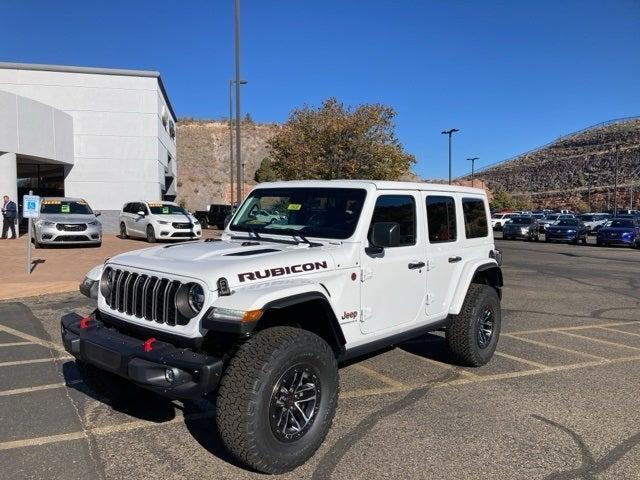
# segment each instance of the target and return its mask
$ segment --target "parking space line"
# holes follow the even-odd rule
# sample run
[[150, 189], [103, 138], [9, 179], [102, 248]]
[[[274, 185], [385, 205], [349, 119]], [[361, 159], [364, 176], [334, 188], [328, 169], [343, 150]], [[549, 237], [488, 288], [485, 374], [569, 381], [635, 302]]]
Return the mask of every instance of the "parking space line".
[[351, 366], [357, 370], [372, 378], [392, 387], [397, 388], [402, 388], [406, 386], [404, 384], [381, 373], [377, 371], [363, 365], [359, 364], [355, 364]]
[[33, 336], [4, 325], [0, 324], [0, 330], [23, 339], [60, 352], [65, 353], [67, 352], [62, 346], [50, 341], [44, 340], [40, 338]]
[[[373, 389], [362, 389], [343, 392], [339, 397], [343, 399], [350, 399], [411, 391], [427, 386], [435, 388], [441, 388], [446, 386], [471, 384], [538, 375], [603, 365], [614, 364], [640, 360], [640, 355], [636, 356], [613, 359], [603, 359], [595, 361], [551, 367], [544, 369], [539, 369], [482, 376], [474, 376], [477, 378], [461, 378], [436, 384], [430, 383], [409, 387], [398, 388], [388, 387]], [[118, 424], [99, 427], [82, 431], [63, 434], [4, 442], [0, 442], [0, 451], [50, 444], [86, 438], [88, 434], [101, 435], [106, 435], [114, 433], [120, 433], [147, 427], [169, 425], [188, 420], [194, 420], [213, 417], [216, 412], [210, 411], [184, 415], [178, 415], [170, 421], [160, 423], [144, 420], [139, 420]]]
[[507, 354], [499, 351], [495, 351], [494, 354], [498, 356], [512, 360], [521, 363], [533, 366], [539, 369], [547, 369], [551, 366], [546, 365], [519, 357]]
[[15, 366], [36, 363], [41, 363], [50, 362], [58, 360], [70, 360], [74, 357], [66, 356], [61, 357], [55, 357], [43, 358], [27, 360], [0, 362], [0, 367]]
[[612, 327], [626, 325], [630, 324], [637, 323], [636, 321], [630, 320], [628, 321], [589, 325], [584, 325], [568, 327], [554, 327], [550, 328], [529, 330], [509, 332], [507, 333], [501, 333], [501, 335], [515, 335], [513, 334], [521, 335], [542, 333], [546, 333], [562, 331], [568, 331], [590, 329], [597, 328]]
[[523, 338], [513, 334], [502, 334], [502, 336], [518, 340], [535, 345], [543, 347], [557, 350], [562, 351], [568, 353], [576, 354], [584, 356], [593, 358], [599, 360], [610, 360], [605, 357], [603, 357], [579, 351], [557, 346], [534, 340], [526, 338]]
[[22, 341], [24, 342], [16, 342], [0, 343], [0, 348], [3, 347], [23, 346], [28, 345], [32, 345], [35, 343], [27, 341]]
[[614, 342], [609, 341], [590, 337], [569, 332], [559, 331], [558, 333], [565, 335], [583, 339], [600, 343], [605, 344], [610, 346], [614, 346], [619, 348], [636, 350], [640, 351], [640, 347], [635, 347], [621, 344]]
[[59, 388], [75, 385], [82, 382], [82, 380], [72, 380], [74, 381], [56, 383], [52, 384], [41, 385], [33, 387], [27, 387], [14, 389], [10, 390], [0, 391], [0, 397], [7, 396], [16, 395]]
[[640, 337], [640, 333], [630, 332], [613, 328], [607, 327], [597, 327], [597, 328], [608, 331], [613, 332], [625, 334], [633, 336], [637, 336]]

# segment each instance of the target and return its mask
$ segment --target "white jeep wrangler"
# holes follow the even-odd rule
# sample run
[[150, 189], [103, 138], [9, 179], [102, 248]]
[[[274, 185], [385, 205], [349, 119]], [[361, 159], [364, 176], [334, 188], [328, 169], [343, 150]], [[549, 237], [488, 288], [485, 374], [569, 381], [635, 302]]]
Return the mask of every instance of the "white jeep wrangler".
[[[344, 360], [443, 328], [453, 357], [462, 365], [479, 366], [489, 362], [495, 350], [501, 323], [501, 255], [494, 247], [486, 196], [482, 190], [446, 185], [376, 181], [298, 181], [261, 184], [249, 194], [219, 239], [160, 246], [117, 255], [91, 271], [81, 286], [83, 293], [98, 299], [98, 308], [86, 318], [71, 314], [61, 320], [65, 349], [73, 355], [88, 381], [132, 383], [170, 397], [189, 399], [215, 392], [217, 426], [227, 449], [244, 464], [262, 472], [279, 473], [293, 469], [311, 457], [325, 437], [333, 419], [338, 396], [338, 364]], [[264, 211], [277, 213], [265, 218]]]

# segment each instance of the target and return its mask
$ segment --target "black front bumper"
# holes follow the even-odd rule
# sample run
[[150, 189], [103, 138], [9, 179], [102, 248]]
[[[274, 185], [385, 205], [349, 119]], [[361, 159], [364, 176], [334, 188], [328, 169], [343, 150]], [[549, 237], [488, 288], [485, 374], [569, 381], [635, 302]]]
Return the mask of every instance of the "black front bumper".
[[171, 398], [197, 398], [216, 389], [224, 366], [221, 359], [176, 346], [159, 340], [152, 341], [145, 352], [145, 342], [149, 343], [150, 338], [145, 340], [124, 334], [112, 327], [105, 325], [94, 312], [81, 326], [82, 317], [74, 313], [64, 316], [61, 320], [61, 331], [63, 343], [66, 350], [77, 359], [125, 378], [140, 386]]

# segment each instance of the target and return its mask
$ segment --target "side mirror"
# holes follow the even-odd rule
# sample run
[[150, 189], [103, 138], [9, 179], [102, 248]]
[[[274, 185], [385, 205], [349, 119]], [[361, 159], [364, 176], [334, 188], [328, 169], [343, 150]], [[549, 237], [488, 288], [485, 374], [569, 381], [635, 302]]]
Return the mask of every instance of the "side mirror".
[[224, 227], [226, 230], [226, 228], [230, 222], [232, 218], [232, 217], [231, 213], [230, 215], [227, 215], [224, 220]]
[[144, 217], [145, 215], [144, 211], [139, 211], [138, 210], [137, 215], [140, 216]]
[[374, 224], [370, 241], [372, 247], [369, 248], [368, 253], [381, 253], [386, 248], [400, 246], [400, 225], [396, 222], [378, 222]]
[[96, 217], [97, 217], [101, 216], [101, 212], [99, 211], [95, 211], [97, 212], [94, 212]]

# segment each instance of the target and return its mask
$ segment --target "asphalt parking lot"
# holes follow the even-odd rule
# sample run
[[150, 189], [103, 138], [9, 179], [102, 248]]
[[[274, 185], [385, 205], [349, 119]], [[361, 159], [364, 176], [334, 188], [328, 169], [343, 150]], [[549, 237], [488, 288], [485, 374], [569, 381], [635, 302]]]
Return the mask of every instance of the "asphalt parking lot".
[[[341, 397], [333, 427], [319, 452], [305, 465], [282, 478], [343, 479], [409, 478], [414, 479], [640, 479], [640, 251], [635, 250], [498, 240], [505, 259], [504, 271], [503, 330], [494, 360], [480, 369], [459, 368], [450, 362], [439, 335], [428, 335], [341, 368]], [[212, 405], [206, 401], [182, 404], [146, 394], [128, 405], [95, 394], [80, 379], [73, 362], [62, 349], [58, 328], [60, 316], [69, 311], [88, 312], [92, 303], [76, 293], [0, 302], [0, 473], [1, 478], [91, 479], [95, 478], [238, 479], [263, 477], [236, 466], [223, 449], [215, 432]]]

